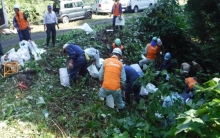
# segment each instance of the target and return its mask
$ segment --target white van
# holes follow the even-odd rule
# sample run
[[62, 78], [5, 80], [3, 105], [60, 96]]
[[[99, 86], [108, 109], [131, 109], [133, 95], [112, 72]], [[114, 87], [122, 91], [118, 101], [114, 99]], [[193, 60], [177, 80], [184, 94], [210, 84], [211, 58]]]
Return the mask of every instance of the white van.
[[114, 1], [112, 0], [96, 0], [94, 4], [92, 5], [92, 9], [93, 13], [97, 14], [100, 13], [111, 13], [112, 8]]
[[151, 5], [152, 5], [158, 1], [156, 0], [120, 0], [120, 2], [122, 5], [122, 9], [126, 11], [131, 11], [131, 10], [135, 12], [138, 12], [139, 10], [143, 10], [150, 6]]

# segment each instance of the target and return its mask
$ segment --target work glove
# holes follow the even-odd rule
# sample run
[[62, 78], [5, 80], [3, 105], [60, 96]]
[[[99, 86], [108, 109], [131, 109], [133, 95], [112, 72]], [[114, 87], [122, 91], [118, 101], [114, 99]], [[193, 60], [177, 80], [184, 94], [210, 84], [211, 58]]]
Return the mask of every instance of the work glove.
[[122, 17], [120, 15], [119, 18], [120, 22], [122, 19]]

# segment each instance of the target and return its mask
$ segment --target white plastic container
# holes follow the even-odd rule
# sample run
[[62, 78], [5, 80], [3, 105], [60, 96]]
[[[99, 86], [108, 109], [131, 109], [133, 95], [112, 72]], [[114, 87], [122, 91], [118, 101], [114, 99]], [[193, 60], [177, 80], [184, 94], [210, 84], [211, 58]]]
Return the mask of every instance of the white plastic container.
[[62, 86], [69, 87], [70, 86], [69, 77], [68, 73], [67, 68], [60, 68], [59, 71], [60, 78], [60, 82]]

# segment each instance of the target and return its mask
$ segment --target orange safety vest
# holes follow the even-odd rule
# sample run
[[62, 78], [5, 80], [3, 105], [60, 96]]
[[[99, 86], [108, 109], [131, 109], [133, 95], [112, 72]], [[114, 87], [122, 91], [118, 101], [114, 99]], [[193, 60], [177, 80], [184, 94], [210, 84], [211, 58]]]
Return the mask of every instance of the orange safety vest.
[[109, 90], [118, 90], [122, 87], [120, 85], [121, 71], [123, 66], [121, 62], [120, 62], [116, 56], [112, 56], [111, 58], [105, 59], [104, 64], [104, 77], [102, 87]]
[[150, 42], [147, 46], [148, 46], [147, 49], [146, 59], [147, 58], [153, 60], [156, 58], [156, 55], [160, 50], [161, 49], [157, 46], [153, 46], [155, 47], [151, 46]]
[[190, 88], [188, 89], [193, 90], [194, 85], [198, 83], [197, 82], [193, 77], [189, 77], [185, 79], [186, 85]]
[[115, 3], [117, 4], [114, 3], [112, 8], [113, 10], [113, 15], [116, 16], [120, 16], [121, 15], [120, 11], [120, 7], [119, 7], [121, 3], [119, 2]]
[[[113, 43], [112, 46], [113, 49], [117, 47], [115, 43]], [[124, 46], [123, 48], [123, 45], [120, 45], [119, 49], [120, 47], [120, 50], [123, 50]]]
[[16, 20], [20, 30], [23, 30], [27, 28], [28, 27], [28, 23], [27, 20], [24, 19], [24, 15], [23, 12], [19, 11], [18, 10], [18, 14], [16, 14]]

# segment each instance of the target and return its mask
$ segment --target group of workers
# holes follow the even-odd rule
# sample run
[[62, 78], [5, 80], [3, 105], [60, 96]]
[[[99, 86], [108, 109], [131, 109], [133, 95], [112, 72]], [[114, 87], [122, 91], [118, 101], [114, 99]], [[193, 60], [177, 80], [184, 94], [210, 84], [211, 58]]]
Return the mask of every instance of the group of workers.
[[[63, 47], [64, 53], [67, 53], [69, 56], [69, 70], [70, 78], [74, 83], [79, 79], [77, 73], [85, 78], [88, 72], [87, 67], [87, 63], [89, 59], [94, 61], [94, 63], [99, 70], [99, 78], [101, 86], [98, 96], [104, 98], [108, 96], [108, 95], [112, 95], [118, 110], [122, 110], [125, 108], [125, 104], [123, 100], [122, 91], [126, 92], [125, 93], [125, 101], [127, 104], [131, 104], [130, 94], [134, 93], [134, 100], [138, 103], [140, 100], [140, 95], [141, 83], [135, 80], [142, 76], [132, 67], [127, 65], [123, 65], [122, 60], [123, 62], [124, 48], [120, 39], [116, 38], [110, 46], [109, 53], [109, 58], [105, 59], [102, 65], [100, 65], [99, 60], [99, 50], [92, 48], [88, 48], [84, 50], [79, 46], [75, 44], [65, 44]], [[185, 93], [179, 95], [184, 99], [188, 99], [185, 97], [193, 97], [188, 94], [193, 91], [195, 84], [198, 84], [197, 79], [191, 75], [195, 75], [196, 71], [203, 70], [196, 62], [192, 61], [192, 63], [182, 63], [181, 67], [180, 72], [185, 78]], [[158, 53], [162, 54], [161, 51], [162, 42], [160, 38], [153, 37], [150, 43], [147, 44], [144, 51], [145, 58], [139, 61], [139, 65], [142, 69], [150, 64], [154, 66], [156, 57]], [[13, 23], [14, 27], [18, 30], [20, 40], [30, 40], [30, 26], [26, 16], [20, 9], [18, 5], [14, 5], [14, 10], [16, 14], [13, 19]], [[54, 47], [55, 45], [56, 30], [55, 27], [58, 23], [56, 15], [52, 10], [52, 6], [47, 6], [48, 11], [45, 13], [43, 21], [44, 29], [47, 34], [46, 45], [49, 46], [50, 39], [50, 35], [52, 32], [52, 43]], [[168, 74], [173, 73], [174, 65], [171, 59], [171, 55], [168, 51], [164, 56], [164, 60], [161, 65], [159, 71], [166, 70]], [[121, 20], [122, 9], [121, 8], [121, 3], [117, 0], [115, 2], [112, 8], [113, 20], [113, 27], [115, 27], [115, 21], [118, 16]]]
[[[31, 40], [31, 35], [30, 37], [31, 31], [31, 29], [30, 24], [28, 20], [28, 18], [26, 14], [20, 10], [20, 6], [16, 5], [14, 5], [13, 9], [14, 7], [15, 14], [13, 18], [12, 25], [13, 23], [13, 29], [14, 27], [17, 31], [19, 38], [20, 41], [24, 40], [28, 41]], [[57, 17], [54, 11], [52, 11], [52, 6], [50, 5], [47, 6], [47, 11], [44, 16], [43, 20], [44, 32], [45, 30], [47, 35], [46, 42], [46, 46], [49, 46], [51, 35], [52, 33], [52, 46], [55, 46], [56, 38], [56, 24], [58, 28], [58, 22]]]
[[[109, 58], [105, 59], [101, 66], [99, 60], [99, 50], [92, 48], [88, 48], [84, 50], [79, 46], [74, 44], [65, 44], [63, 47], [65, 53], [68, 53], [70, 59], [69, 64], [70, 73], [70, 77], [75, 83], [78, 78], [77, 73], [85, 77], [88, 72], [87, 69], [87, 63], [88, 61], [86, 57], [88, 56], [93, 62], [99, 70], [99, 79], [101, 86], [98, 96], [104, 98], [108, 96], [108, 95], [112, 95], [115, 103], [119, 111], [125, 109], [125, 104], [123, 98], [125, 99], [126, 104], [130, 104], [132, 102], [130, 96], [132, 93], [134, 96], [133, 100], [139, 103], [140, 99], [141, 82], [135, 80], [141, 77], [137, 70], [131, 66], [123, 64], [124, 47], [123, 47], [120, 39], [116, 38], [110, 46], [109, 51]], [[186, 86], [185, 88], [185, 92], [178, 95], [185, 100], [187, 100], [194, 97], [190, 94], [195, 88], [195, 84], [197, 84], [197, 79], [192, 76], [188, 76], [202, 69], [196, 61], [192, 61], [191, 65], [187, 63], [182, 63], [181, 67], [180, 72], [185, 78], [185, 82]], [[145, 58], [139, 61], [139, 66], [143, 69], [144, 66], [148, 66], [150, 64], [154, 66], [154, 64], [157, 53], [160, 53], [161, 45], [162, 47], [162, 43], [161, 38], [153, 37], [150, 43], [146, 45], [144, 53], [145, 54]], [[159, 69], [161, 71], [166, 70], [168, 75], [169, 74], [173, 73], [174, 65], [169, 52], [164, 55], [164, 60], [161, 65]]]

